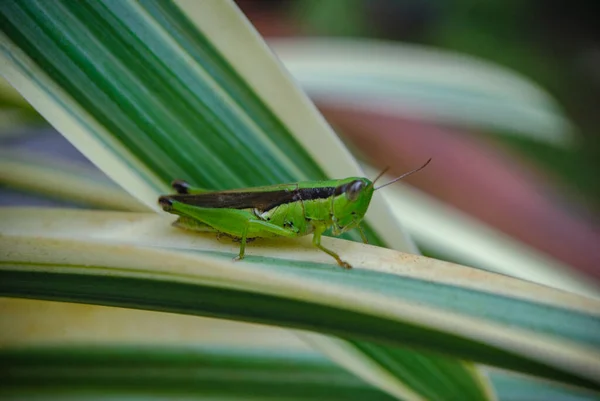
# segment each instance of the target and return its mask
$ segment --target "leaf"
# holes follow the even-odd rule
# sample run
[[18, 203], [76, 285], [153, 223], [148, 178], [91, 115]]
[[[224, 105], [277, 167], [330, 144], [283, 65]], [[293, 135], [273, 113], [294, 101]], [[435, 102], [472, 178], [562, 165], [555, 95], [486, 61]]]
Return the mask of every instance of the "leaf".
[[323, 400], [392, 400], [389, 396], [369, 386], [316, 355], [279, 354], [267, 351], [261, 353], [213, 349], [174, 347], [163, 349], [148, 346], [132, 348], [115, 346], [110, 347], [80, 346], [54, 347], [0, 351], [0, 356], [3, 360], [0, 395], [42, 396], [46, 399], [65, 395], [89, 397], [89, 393], [116, 397], [134, 394], [146, 398], [160, 396], [171, 399], [185, 397], [208, 397], [215, 399], [273, 398], [298, 400], [307, 398]]
[[0, 182], [13, 187], [37, 192], [49, 196], [93, 206], [116, 210], [144, 211], [149, 210], [128, 194], [115, 185], [97, 170], [85, 164], [71, 161], [67, 161], [35, 152], [30, 152], [17, 149], [0, 149]]
[[564, 146], [572, 143], [574, 128], [554, 99], [538, 86], [515, 72], [467, 55], [422, 46], [372, 40], [348, 39], [312, 39], [279, 39], [268, 41], [271, 47], [310, 96], [317, 102], [328, 102], [352, 108], [375, 110], [380, 113], [392, 113], [445, 123], [512, 133], [556, 145]]
[[[81, 377], [81, 371], [93, 380], [103, 380], [90, 373], [118, 359], [120, 368], [104, 372], [104, 391], [121, 382], [146, 382], [135, 391], [155, 393], [158, 389], [153, 387], [152, 370], [137, 368], [153, 362], [160, 362], [162, 371], [177, 371], [178, 380], [171, 383], [174, 389], [198, 390], [198, 394], [215, 390], [224, 397], [250, 385], [254, 393], [262, 393], [284, 385], [305, 386], [301, 394], [324, 383], [336, 384], [318, 397], [335, 396], [337, 390], [353, 383], [354, 393], [345, 395], [346, 400], [354, 396], [367, 398], [360, 380], [341, 381], [344, 372], [308, 348], [284, 330], [271, 327], [157, 312], [79, 304], [4, 298], [0, 300], [0, 325], [11, 328], [0, 332], [0, 347], [3, 351], [4, 368], [10, 364], [12, 372], [19, 372], [22, 384], [25, 374], [39, 385], [13, 388], [13, 394], [23, 394], [24, 400], [33, 387], [44, 392], [44, 398], [50, 398], [52, 393], [38, 384], [52, 374], [54, 388], [73, 381], [74, 376]], [[585, 400], [598, 399], [593, 394], [488, 368], [487, 373], [502, 400]], [[209, 383], [198, 388], [198, 377], [217, 376], [217, 383], [224, 372], [228, 375], [228, 382], [214, 387]], [[78, 367], [78, 373], [67, 370], [56, 375], [57, 367]], [[167, 387], [159, 377], [158, 386], [163, 392]], [[271, 371], [267, 381], [258, 372]], [[62, 389], [68, 392], [78, 392], [72, 385]], [[135, 366], [136, 374], [126, 376], [131, 366]], [[107, 378], [105, 374], [114, 375], [114, 380]], [[374, 393], [368, 395], [369, 400], [375, 397]], [[59, 395], [64, 400], [64, 392]]]
[[502, 276], [470, 269], [431, 259], [329, 238], [325, 243], [359, 268], [345, 271], [332, 264], [329, 257], [314, 249], [306, 239], [290, 241], [259, 241], [250, 248], [248, 260], [236, 264], [229, 259], [236, 253], [237, 244], [220, 243], [209, 236], [195, 235], [167, 228], [162, 217], [150, 214], [57, 210], [5, 208], [1, 214], [2, 250], [1, 292], [5, 295], [94, 303], [221, 317], [313, 330], [341, 336], [357, 341], [372, 341], [400, 347], [411, 346], [594, 389], [598, 388], [600, 330], [599, 305], [596, 301]]
[[[179, 3], [180, 9], [170, 2], [146, 1], [142, 3], [113, 1], [97, 2], [59, 2], [50, 7], [36, 1], [2, 3], [3, 32], [2, 55], [6, 77], [41, 114], [106, 174], [149, 207], [158, 210], [157, 196], [169, 191], [168, 182], [180, 177], [202, 187], [220, 189], [362, 174], [357, 165], [307, 98], [294, 85], [255, 32], [245, 26], [239, 11], [226, 2]], [[389, 218], [380, 199], [374, 199], [374, 211], [368, 218], [379, 235], [368, 229], [371, 243], [382, 243], [379, 237], [394, 238], [396, 248], [415, 249], [409, 240], [397, 234], [398, 228]], [[244, 26], [243, 30], [228, 33], [237, 37], [223, 40], [221, 26]], [[192, 15], [203, 31], [195, 30], [182, 11]], [[252, 58], [239, 56], [240, 47], [253, 54]]]

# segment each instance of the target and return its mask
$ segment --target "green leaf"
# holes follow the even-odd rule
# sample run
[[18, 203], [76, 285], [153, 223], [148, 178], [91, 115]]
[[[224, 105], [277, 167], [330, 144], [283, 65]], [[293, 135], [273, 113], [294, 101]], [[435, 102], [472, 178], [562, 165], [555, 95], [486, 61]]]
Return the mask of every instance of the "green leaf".
[[574, 127], [558, 104], [547, 92], [531, 81], [515, 72], [467, 55], [421, 46], [372, 40], [348, 39], [279, 39], [268, 42], [313, 100], [361, 110], [373, 110], [379, 113], [410, 116], [442, 123], [495, 131], [508, 132], [549, 144], [564, 146], [573, 143]]
[[[93, 374], [110, 363], [116, 369], [104, 370], [105, 390], [111, 389], [114, 383], [132, 383], [146, 381], [145, 385], [136, 389], [137, 393], [153, 392], [153, 370], [141, 368], [160, 361], [162, 371], [175, 372], [178, 379], [170, 382], [176, 389], [191, 391], [198, 388], [198, 395], [215, 388], [209, 383], [204, 387], [192, 382], [197, 375], [201, 379], [213, 374], [218, 383], [223, 374], [228, 374], [229, 382], [218, 389], [222, 398], [252, 384], [254, 393], [262, 393], [283, 383], [290, 385], [306, 385], [305, 392], [324, 383], [335, 383], [327, 392], [332, 397], [340, 387], [347, 388], [341, 380], [342, 371], [306, 347], [288, 331], [266, 326], [172, 314], [80, 304], [4, 298], [0, 300], [0, 324], [10, 329], [0, 331], [0, 344], [3, 354], [4, 367], [11, 366], [11, 372], [19, 374], [22, 384], [26, 376], [39, 383], [52, 375], [54, 388], [73, 382], [85, 374], [92, 382], [103, 379]], [[598, 399], [593, 394], [492, 369], [486, 370], [501, 400], [585, 400]], [[44, 398], [65, 397], [65, 392], [76, 393], [86, 386], [78, 388], [64, 387], [56, 394], [38, 386], [14, 386], [11, 394], [27, 399], [26, 394], [34, 388], [44, 392]], [[353, 380], [353, 387], [365, 398], [360, 380]], [[161, 391], [169, 390], [163, 377], [157, 379]], [[115, 382], [108, 380], [111, 373], [115, 374]], [[77, 366], [76, 371], [63, 368]], [[131, 368], [136, 369], [135, 376], [130, 374]], [[265, 382], [264, 374], [271, 373]], [[427, 376], [435, 376], [431, 370]]]
[[148, 209], [120, 188], [116, 186], [99, 171], [85, 164], [51, 157], [39, 152], [30, 152], [12, 148], [8, 149], [0, 149], [0, 183], [16, 188], [31, 191], [81, 204], [115, 210], [144, 211]]
[[[214, 399], [248, 399], [272, 397], [289, 400], [299, 399], [340, 400], [389, 400], [393, 399], [374, 389], [315, 354], [257, 349], [249, 351], [201, 347], [171, 347], [141, 346], [133, 347], [87, 344], [74, 346], [35, 347], [27, 349], [2, 349], [0, 355], [3, 361], [0, 394], [16, 399], [28, 399], [33, 396], [42, 396], [46, 399], [63, 399], [67, 396], [89, 396], [90, 392], [107, 396], [143, 396], [145, 400], [160, 395], [184, 399], [188, 397], [210, 397]], [[521, 378], [497, 372], [491, 372], [492, 380], [500, 390], [500, 400], [567, 400], [571, 401], [598, 400], [598, 396], [544, 383], [528, 382]]]
[[[81, 2], [60, 1], [49, 7], [45, 2], [29, 1], [6, 1], [0, 6], [3, 29], [2, 55], [5, 77], [41, 114], [111, 178], [149, 207], [159, 210], [156, 200], [159, 194], [169, 191], [168, 182], [180, 177], [202, 187], [219, 189], [345, 176], [362, 175], [357, 165], [306, 97], [294, 85], [257, 34], [246, 27], [239, 11], [226, 2], [178, 3], [179, 7], [168, 1], [123, 2], [114, 0]], [[399, 249], [415, 249], [409, 239], [398, 234], [398, 226], [389, 216], [380, 198], [372, 202], [373, 211], [367, 218], [371, 225], [367, 233], [371, 243], [381, 244], [385, 237], [389, 245]], [[231, 29], [224, 39], [222, 26], [241, 26], [240, 30]], [[201, 24], [200, 31], [195, 29], [194, 23]]]
[[[219, 317], [319, 331], [351, 339], [359, 349], [367, 349], [364, 340], [400, 347], [411, 346], [594, 389], [599, 388], [600, 307], [596, 301], [498, 275], [470, 269], [435, 260], [341, 240], [327, 239], [325, 243], [358, 267], [347, 272], [331, 264], [327, 256], [311, 247], [309, 238], [284, 241], [255, 241], [245, 262], [235, 263], [230, 259], [236, 252], [238, 244], [227, 242], [220, 243], [210, 236], [188, 234], [171, 228], [158, 215], [65, 210], [5, 209], [0, 220], [3, 239], [1, 294], [6, 295], [131, 307]], [[366, 352], [378, 353], [376, 347]]]
[[293, 353], [283, 354], [261, 349], [261, 353], [213, 349], [174, 347], [162, 350], [152, 346], [127, 347], [85, 346], [39, 347], [31, 349], [1, 350], [0, 357], [3, 361], [0, 378], [0, 393], [6, 396], [47, 395], [101, 394], [105, 396], [131, 394], [144, 397], [160, 395], [164, 397], [216, 397], [244, 399], [261, 399], [270, 398], [298, 400], [312, 399], [335, 400], [393, 400], [389, 396], [373, 388], [318, 356]]

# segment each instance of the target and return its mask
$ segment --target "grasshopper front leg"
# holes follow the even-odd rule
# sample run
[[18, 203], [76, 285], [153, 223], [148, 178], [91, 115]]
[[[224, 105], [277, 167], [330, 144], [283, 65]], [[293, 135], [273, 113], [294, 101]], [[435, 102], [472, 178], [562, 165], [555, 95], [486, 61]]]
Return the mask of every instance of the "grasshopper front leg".
[[357, 227], [358, 230], [360, 234], [364, 244], [369, 244], [368, 240], [361, 225], [359, 224]]
[[353, 268], [350, 264], [342, 260], [339, 255], [321, 245], [321, 238], [322, 234], [327, 228], [327, 226], [319, 225], [314, 225], [315, 228], [313, 236], [313, 245], [333, 257], [341, 267], [348, 269]]
[[247, 241], [247, 237], [248, 229], [250, 224], [246, 224], [246, 225], [244, 229], [240, 238], [240, 248], [238, 256], [235, 257], [234, 260], [240, 260], [244, 258], [245, 253], [245, 249]]

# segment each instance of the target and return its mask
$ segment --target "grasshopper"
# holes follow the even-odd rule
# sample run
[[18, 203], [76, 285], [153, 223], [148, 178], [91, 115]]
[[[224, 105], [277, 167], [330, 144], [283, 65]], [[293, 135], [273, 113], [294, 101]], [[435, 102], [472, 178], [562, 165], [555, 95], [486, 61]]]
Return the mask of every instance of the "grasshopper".
[[164, 211], [180, 216], [173, 226], [199, 232], [214, 232], [232, 237], [240, 242], [240, 249], [236, 260], [243, 260], [247, 241], [259, 237], [298, 237], [313, 233], [313, 245], [333, 257], [342, 268], [351, 268], [350, 264], [342, 260], [339, 255], [321, 245], [321, 235], [332, 226], [332, 234], [336, 236], [354, 228], [358, 229], [364, 242], [369, 243], [360, 225], [364, 217], [374, 192], [424, 168], [431, 160], [430, 158], [424, 165], [378, 187], [373, 185], [387, 170], [382, 171], [372, 182], [366, 178], [352, 177], [338, 180], [310, 181], [240, 189], [213, 191], [194, 187], [182, 180], [174, 180], [171, 185], [177, 194], [160, 196], [158, 201]]

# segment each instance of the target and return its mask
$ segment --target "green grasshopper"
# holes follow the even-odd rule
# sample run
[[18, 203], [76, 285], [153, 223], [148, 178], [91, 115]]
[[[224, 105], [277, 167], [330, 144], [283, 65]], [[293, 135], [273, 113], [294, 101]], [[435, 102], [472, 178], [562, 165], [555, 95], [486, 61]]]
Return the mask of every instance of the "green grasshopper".
[[351, 265], [341, 259], [339, 255], [321, 245], [321, 235], [331, 226], [333, 235], [337, 236], [347, 231], [355, 228], [359, 229], [363, 242], [368, 242], [360, 224], [364, 217], [374, 192], [424, 168], [431, 160], [430, 158], [424, 165], [376, 188], [374, 184], [387, 170], [382, 171], [372, 182], [366, 178], [352, 177], [338, 180], [312, 181], [221, 191], [212, 191], [193, 187], [181, 180], [172, 181], [172, 187], [178, 194], [160, 196], [158, 202], [165, 211], [180, 216], [174, 225], [183, 229], [200, 232], [215, 232], [219, 235], [224, 234], [240, 241], [239, 255], [234, 259], [239, 260], [244, 258], [247, 240], [259, 237], [298, 237], [313, 233], [313, 245], [333, 257], [339, 265], [351, 269]]

